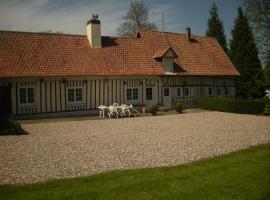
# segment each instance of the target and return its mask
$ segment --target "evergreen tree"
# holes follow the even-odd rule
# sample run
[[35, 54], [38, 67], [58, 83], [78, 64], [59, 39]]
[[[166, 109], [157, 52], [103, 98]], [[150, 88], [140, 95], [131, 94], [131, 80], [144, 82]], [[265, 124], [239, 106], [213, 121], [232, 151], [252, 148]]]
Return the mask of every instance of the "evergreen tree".
[[224, 31], [223, 23], [219, 18], [218, 13], [218, 9], [214, 1], [212, 8], [210, 10], [210, 16], [208, 20], [208, 28], [206, 32], [206, 36], [209, 37], [215, 37], [221, 46], [224, 50], [226, 53], [227, 51], [227, 44], [226, 37]]
[[263, 72], [261, 64], [258, 56], [258, 52], [253, 34], [249, 24], [248, 19], [244, 14], [241, 7], [238, 10], [238, 15], [236, 19], [235, 18], [235, 23], [232, 32], [232, 39], [230, 43], [230, 57], [232, 62], [236, 67], [240, 74], [240, 75], [236, 80], [236, 95], [240, 97], [247, 98], [259, 98], [264, 96], [263, 77]]
[[244, 4], [245, 12], [249, 20], [258, 45], [260, 58], [265, 63], [270, 50], [270, 0], [244, 0]]
[[264, 68], [264, 72], [265, 84], [268, 89], [270, 89], [270, 52], [269, 50], [268, 55], [266, 59], [265, 67]]

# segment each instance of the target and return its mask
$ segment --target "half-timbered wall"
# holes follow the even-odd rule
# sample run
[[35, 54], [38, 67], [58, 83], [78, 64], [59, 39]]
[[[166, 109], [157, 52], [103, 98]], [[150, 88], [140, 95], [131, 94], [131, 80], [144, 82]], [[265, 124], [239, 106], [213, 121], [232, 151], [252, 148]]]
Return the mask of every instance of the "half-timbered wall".
[[[234, 82], [232, 78], [225, 78], [197, 76], [165, 76], [161, 77], [145, 76], [127, 76], [125, 77], [85, 77], [43, 78], [19, 78], [6, 80], [6, 82], [11, 83], [12, 105], [12, 111], [14, 115], [25, 115], [43, 113], [50, 113], [74, 111], [96, 110], [99, 105], [110, 105], [116, 102], [120, 104], [127, 103], [131, 103], [135, 105], [149, 105], [153, 102], [160, 104], [163, 104], [163, 87], [171, 87], [173, 90], [173, 97], [172, 101], [179, 99], [185, 102], [195, 103], [198, 96], [202, 96], [207, 95], [207, 87], [221, 87], [223, 88], [228, 87], [230, 90], [230, 96], [235, 96]], [[20, 105], [19, 98], [19, 93], [20, 87], [34, 87], [34, 104], [28, 105]], [[82, 88], [82, 101], [79, 103], [68, 103], [68, 88]], [[128, 101], [126, 96], [127, 88], [138, 88], [138, 100], [134, 101]], [[183, 97], [176, 97], [176, 87], [190, 87], [190, 95]], [[152, 88], [152, 95], [153, 99], [151, 101], [147, 101], [146, 96], [146, 88]]]
[[[211, 96], [218, 97], [224, 97], [225, 88], [227, 88], [229, 92], [229, 96], [235, 96], [235, 94], [234, 79], [230, 77], [218, 77], [196, 76], [163, 76], [162, 78], [161, 76], [162, 87], [169, 87], [172, 89], [173, 95], [172, 101], [172, 105], [174, 105], [175, 101], [179, 100], [184, 102], [186, 104], [195, 104], [199, 96], [208, 96], [208, 89], [209, 87], [213, 88], [213, 95]], [[177, 87], [182, 89], [186, 87], [189, 87], [190, 95], [186, 96], [182, 94], [180, 97], [176, 95], [177, 91]], [[222, 96], [217, 96], [217, 92], [216, 92], [218, 87], [220, 87], [222, 92]], [[163, 99], [162, 98], [161, 103], [163, 103]]]

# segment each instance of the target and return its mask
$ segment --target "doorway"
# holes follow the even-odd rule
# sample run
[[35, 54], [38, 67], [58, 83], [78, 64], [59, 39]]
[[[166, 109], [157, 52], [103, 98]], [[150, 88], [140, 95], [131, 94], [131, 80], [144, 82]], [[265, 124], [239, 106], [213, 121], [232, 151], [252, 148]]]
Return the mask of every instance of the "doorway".
[[168, 109], [171, 109], [172, 107], [172, 89], [169, 87], [164, 87], [163, 90], [163, 106]]
[[7, 117], [12, 113], [11, 102], [11, 87], [9, 86], [0, 86], [0, 116], [3, 117]]

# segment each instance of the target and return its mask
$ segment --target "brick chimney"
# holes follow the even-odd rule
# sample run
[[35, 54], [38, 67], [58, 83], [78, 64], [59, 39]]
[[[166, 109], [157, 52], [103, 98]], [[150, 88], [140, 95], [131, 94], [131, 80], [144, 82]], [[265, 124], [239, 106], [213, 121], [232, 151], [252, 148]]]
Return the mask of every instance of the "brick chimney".
[[186, 41], [189, 42], [191, 41], [191, 29], [192, 28], [188, 27], [186, 29]]
[[91, 46], [91, 47], [96, 48], [101, 48], [101, 33], [100, 20], [98, 20], [98, 15], [95, 15], [93, 14], [91, 19], [87, 21], [87, 37]]

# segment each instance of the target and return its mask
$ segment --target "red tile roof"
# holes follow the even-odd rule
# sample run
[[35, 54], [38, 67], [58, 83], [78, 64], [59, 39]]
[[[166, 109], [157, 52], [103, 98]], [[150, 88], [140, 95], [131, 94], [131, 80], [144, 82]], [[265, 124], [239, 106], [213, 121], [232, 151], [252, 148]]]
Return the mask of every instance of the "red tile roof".
[[[156, 58], [161, 58], [170, 50], [171, 50], [175, 53], [171, 47], [164, 47], [166, 48], [158, 49], [157, 51], [153, 57], [153, 58], [158, 59]], [[177, 57], [178, 56], [174, 56], [173, 58]]]
[[177, 73], [180, 75], [237, 75], [239, 74], [226, 55], [220, 46], [214, 38], [193, 36], [192, 42], [186, 42], [185, 35], [174, 33], [164, 33], [156, 31], [140, 30], [139, 33], [140, 37], [134, 38], [124, 38], [102, 37], [102, 48], [91, 48], [86, 36], [77, 35], [52, 34], [0, 31], [0, 77], [36, 76], [93, 75], [162, 75], [164, 72], [161, 62], [152, 57], [159, 51], [169, 47], [179, 56], [173, 60], [186, 71]]

